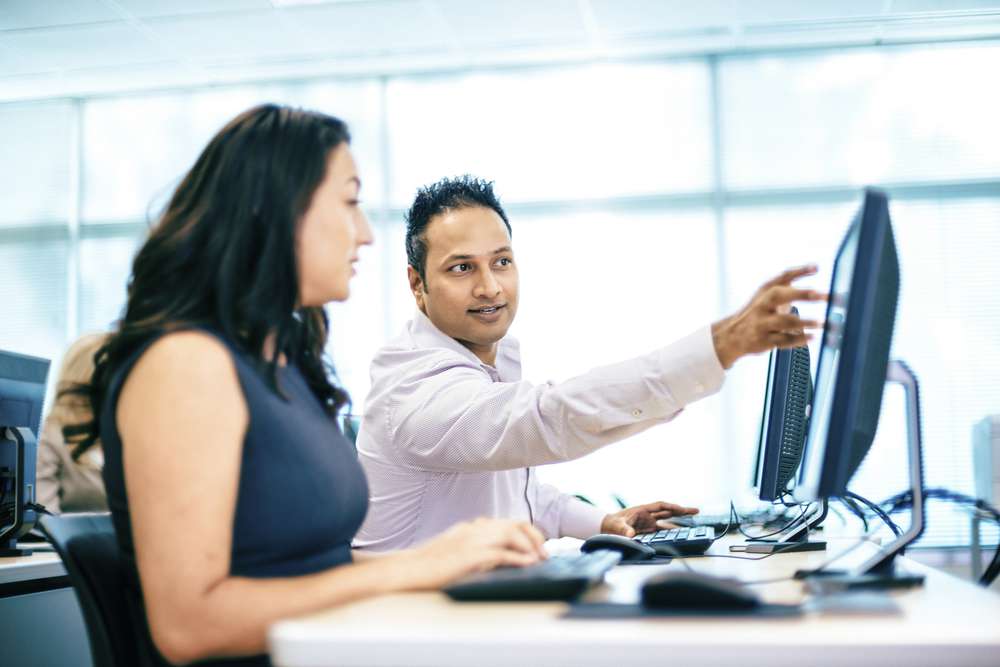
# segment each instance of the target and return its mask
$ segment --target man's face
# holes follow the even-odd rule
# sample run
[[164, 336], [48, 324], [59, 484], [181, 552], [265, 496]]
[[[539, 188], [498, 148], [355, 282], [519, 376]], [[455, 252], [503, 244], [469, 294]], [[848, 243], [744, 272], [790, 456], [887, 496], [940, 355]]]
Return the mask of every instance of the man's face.
[[409, 270], [410, 285], [418, 306], [443, 333], [459, 341], [486, 363], [495, 364], [496, 343], [504, 337], [515, 316], [518, 303], [518, 274], [507, 229], [501, 217], [491, 208], [474, 206], [450, 210], [433, 217], [423, 232], [427, 247], [425, 282], [411, 266]]

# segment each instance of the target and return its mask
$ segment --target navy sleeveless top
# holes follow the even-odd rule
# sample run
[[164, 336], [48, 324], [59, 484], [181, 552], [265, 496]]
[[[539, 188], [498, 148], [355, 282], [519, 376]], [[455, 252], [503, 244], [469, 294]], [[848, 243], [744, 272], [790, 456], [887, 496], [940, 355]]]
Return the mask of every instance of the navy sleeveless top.
[[[237, 498], [233, 523], [230, 575], [257, 578], [306, 575], [351, 562], [351, 542], [364, 518], [368, 504], [368, 486], [354, 449], [319, 402], [295, 364], [278, 368], [278, 384], [283, 396], [273, 392], [254, 360], [215, 332], [202, 330], [226, 345], [232, 356], [249, 413], [249, 424], [243, 441]], [[111, 379], [101, 417], [101, 437], [105, 460], [103, 473], [109, 505], [119, 544], [130, 570], [137, 609], [141, 609], [141, 590], [136, 569], [120, 439], [116, 422], [116, 408], [122, 386], [132, 368], [154, 339], [145, 344]], [[269, 665], [266, 655], [253, 658], [210, 662], [214, 665]], [[211, 447], [213, 443], [205, 440], [200, 446]]]

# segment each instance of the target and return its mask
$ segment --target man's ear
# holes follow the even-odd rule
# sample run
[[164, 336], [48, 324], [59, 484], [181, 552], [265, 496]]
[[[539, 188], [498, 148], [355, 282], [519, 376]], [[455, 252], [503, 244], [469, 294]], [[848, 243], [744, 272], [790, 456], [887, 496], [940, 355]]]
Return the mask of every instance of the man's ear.
[[424, 301], [425, 291], [423, 281], [418, 271], [412, 266], [407, 265], [407, 274], [410, 288], [415, 300], [417, 307], [426, 314], [426, 310]]

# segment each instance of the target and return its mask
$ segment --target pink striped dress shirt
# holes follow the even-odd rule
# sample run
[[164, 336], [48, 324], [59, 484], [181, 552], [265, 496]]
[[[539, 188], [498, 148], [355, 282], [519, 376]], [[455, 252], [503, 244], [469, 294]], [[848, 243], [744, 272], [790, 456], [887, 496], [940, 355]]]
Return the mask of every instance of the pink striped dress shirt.
[[403, 333], [378, 351], [371, 365], [371, 387], [357, 440], [358, 454], [370, 486], [370, 508], [353, 546], [378, 551], [408, 547], [431, 538], [457, 522], [483, 516], [531, 521], [548, 538], [567, 536], [584, 538], [599, 532], [605, 512], [539, 481], [530, 467], [575, 459], [677, 416], [687, 404], [718, 391], [724, 378], [707, 326], [673, 344], [630, 360], [605, 366], [560, 383], [534, 384], [521, 379], [519, 344], [510, 335], [499, 342], [495, 368], [483, 363], [471, 352], [436, 328], [419, 310]]

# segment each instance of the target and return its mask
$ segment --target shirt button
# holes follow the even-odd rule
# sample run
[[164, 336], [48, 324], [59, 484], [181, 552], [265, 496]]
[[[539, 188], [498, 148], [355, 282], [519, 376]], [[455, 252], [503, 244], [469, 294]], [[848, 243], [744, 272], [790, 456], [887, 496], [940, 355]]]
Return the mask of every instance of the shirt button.
[[631, 415], [636, 418], [640, 417], [642, 414], [642, 410], [638, 408], [636, 408], [631, 411]]
[[696, 383], [694, 386], [695, 389], [698, 394], [704, 393], [705, 387], [704, 389], [704, 385], [700, 383]]

